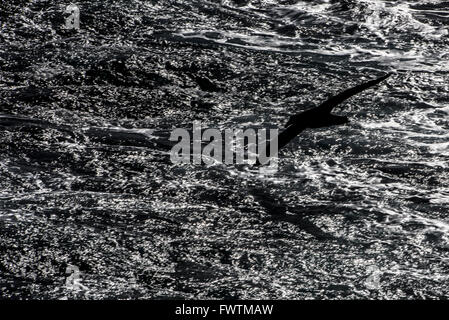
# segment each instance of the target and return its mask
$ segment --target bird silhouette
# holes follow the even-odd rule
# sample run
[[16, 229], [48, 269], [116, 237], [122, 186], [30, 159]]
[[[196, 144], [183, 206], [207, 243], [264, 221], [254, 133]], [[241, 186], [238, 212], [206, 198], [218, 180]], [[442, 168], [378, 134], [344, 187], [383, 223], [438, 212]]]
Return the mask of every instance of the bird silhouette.
[[[367, 82], [346, 90], [328, 99], [320, 105], [291, 116], [286, 124], [286, 128], [278, 136], [278, 150], [282, 148], [303, 131], [308, 128], [320, 128], [344, 124], [349, 122], [348, 117], [344, 116], [339, 116], [331, 113], [335, 107], [351, 97], [381, 82], [391, 76], [391, 72], [377, 79], [373, 80]], [[269, 144], [267, 144], [266, 150], [269, 150]]]

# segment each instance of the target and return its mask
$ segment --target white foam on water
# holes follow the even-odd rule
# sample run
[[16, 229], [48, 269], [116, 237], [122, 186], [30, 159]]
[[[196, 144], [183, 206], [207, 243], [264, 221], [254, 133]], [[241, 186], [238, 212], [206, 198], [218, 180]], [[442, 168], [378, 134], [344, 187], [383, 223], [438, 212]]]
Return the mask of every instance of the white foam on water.
[[[449, 64], [442, 62], [447, 53], [426, 43], [418, 42], [401, 45], [394, 43], [401, 34], [413, 35], [431, 40], [437, 40], [447, 36], [449, 32], [447, 27], [428, 24], [416, 17], [431, 11], [425, 10], [412, 9], [413, 2], [405, 2], [370, 0], [362, 0], [357, 4], [356, 8], [349, 10], [350, 18], [344, 16], [340, 17], [333, 9], [335, 5], [329, 1], [320, 1], [313, 3], [306, 1], [300, 1], [295, 4], [279, 6], [275, 1], [265, 1], [261, 4], [250, 4], [240, 10], [272, 20], [277, 23], [295, 24], [299, 25], [311, 23], [315, 25], [331, 23], [344, 26], [355, 23], [365, 30], [353, 35], [345, 34], [338, 36], [331, 35], [327, 38], [320, 36], [315, 40], [320, 42], [311, 42], [303, 38], [301, 34], [297, 37], [285, 37], [269, 29], [250, 28], [235, 30], [192, 30], [185, 29], [174, 33], [187, 40], [201, 39], [219, 44], [240, 47], [254, 50], [291, 53], [306, 53], [328, 55], [349, 56], [352, 62], [377, 62], [381, 65], [395, 69], [432, 72], [441, 71], [449, 71]], [[369, 38], [373, 35], [383, 40], [383, 44], [374, 40], [363, 44], [359, 41], [344, 41], [348, 39]], [[221, 39], [211, 39], [206, 35], [210, 32], [221, 34]], [[296, 20], [299, 13], [307, 14], [306, 21]], [[446, 10], [432, 10], [444, 15]], [[270, 9], [261, 12], [258, 8], [262, 7]]]

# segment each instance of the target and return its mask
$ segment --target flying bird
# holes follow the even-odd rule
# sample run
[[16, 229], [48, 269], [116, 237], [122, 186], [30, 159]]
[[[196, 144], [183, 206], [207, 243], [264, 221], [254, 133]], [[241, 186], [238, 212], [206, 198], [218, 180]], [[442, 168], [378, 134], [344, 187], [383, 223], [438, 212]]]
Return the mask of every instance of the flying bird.
[[348, 117], [344, 116], [339, 116], [331, 113], [334, 107], [335, 107], [351, 97], [381, 82], [391, 76], [391, 72], [377, 79], [373, 80], [367, 82], [346, 90], [330, 98], [320, 105], [297, 114], [290, 117], [286, 125], [286, 129], [279, 134], [278, 139], [278, 149], [280, 149], [286, 145], [300, 133], [308, 128], [319, 128], [344, 124], [349, 122]]

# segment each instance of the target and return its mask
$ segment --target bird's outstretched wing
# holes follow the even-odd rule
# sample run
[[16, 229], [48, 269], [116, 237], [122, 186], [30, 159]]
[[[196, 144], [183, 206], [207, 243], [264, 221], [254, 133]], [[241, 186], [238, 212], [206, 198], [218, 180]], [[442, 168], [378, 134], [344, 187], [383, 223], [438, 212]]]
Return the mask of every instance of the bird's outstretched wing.
[[386, 79], [392, 75], [392, 73], [389, 73], [379, 78], [374, 80], [372, 80], [367, 82], [346, 90], [330, 98], [316, 108], [321, 112], [325, 112], [330, 113], [334, 107], [351, 97], [377, 84], [381, 82]]

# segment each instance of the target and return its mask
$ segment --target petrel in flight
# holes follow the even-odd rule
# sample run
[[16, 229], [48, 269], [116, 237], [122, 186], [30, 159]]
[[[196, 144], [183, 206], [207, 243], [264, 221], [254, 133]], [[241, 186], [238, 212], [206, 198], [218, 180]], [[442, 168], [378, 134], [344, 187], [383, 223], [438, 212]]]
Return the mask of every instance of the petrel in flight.
[[349, 122], [348, 118], [345, 116], [339, 116], [331, 113], [334, 107], [351, 97], [381, 82], [390, 76], [392, 74], [390, 73], [377, 79], [373, 80], [367, 82], [346, 90], [330, 98], [320, 105], [297, 114], [290, 117], [286, 125], [286, 129], [279, 134], [278, 139], [278, 149], [280, 149], [286, 145], [300, 133], [308, 128], [319, 128], [343, 124]]

